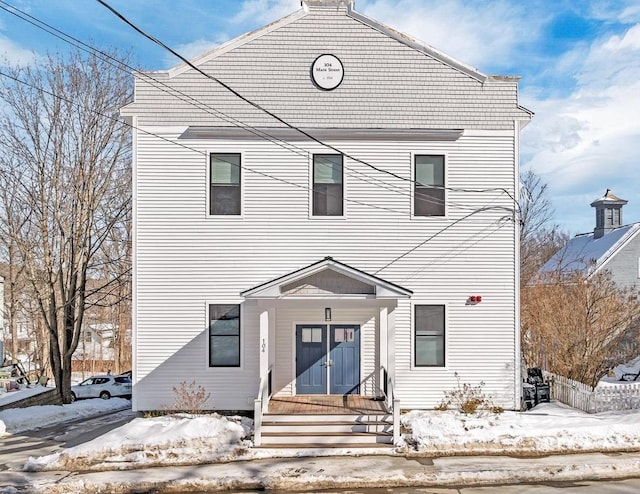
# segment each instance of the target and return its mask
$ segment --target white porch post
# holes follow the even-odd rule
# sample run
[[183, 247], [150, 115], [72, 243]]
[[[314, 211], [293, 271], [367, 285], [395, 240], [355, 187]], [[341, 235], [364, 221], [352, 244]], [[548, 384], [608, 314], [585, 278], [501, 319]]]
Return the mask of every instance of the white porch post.
[[261, 430], [262, 414], [268, 409], [269, 393], [268, 377], [270, 362], [269, 355], [270, 325], [273, 325], [274, 317], [273, 318], [274, 309], [270, 308], [261, 311], [259, 322], [259, 386], [258, 395], [254, 403], [254, 445], [259, 446], [261, 443]]
[[386, 388], [385, 375], [382, 371], [383, 367], [387, 372], [389, 371], [388, 360], [388, 308], [385, 306], [379, 308], [379, 355], [380, 369], [378, 370], [379, 374], [379, 391], [384, 391]]
[[400, 400], [397, 395], [395, 375], [396, 373], [395, 335], [395, 306], [388, 310], [387, 325], [388, 325], [387, 332], [387, 358], [389, 378], [391, 385], [389, 386], [392, 400], [393, 426], [393, 443], [398, 444], [400, 437]]
[[266, 309], [260, 312], [260, 330], [259, 353], [259, 371], [261, 379], [266, 378], [269, 368], [269, 333], [270, 313], [273, 309]]

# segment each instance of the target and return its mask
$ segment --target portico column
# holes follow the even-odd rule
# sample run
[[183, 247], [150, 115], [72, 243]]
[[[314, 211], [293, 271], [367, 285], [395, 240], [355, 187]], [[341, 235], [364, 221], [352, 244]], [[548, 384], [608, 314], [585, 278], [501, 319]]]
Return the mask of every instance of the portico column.
[[391, 307], [387, 309], [387, 366], [389, 376], [395, 384], [396, 355], [395, 354], [395, 307]]
[[[379, 351], [379, 360], [380, 366], [385, 368], [389, 372], [388, 363], [388, 308], [385, 306], [379, 308], [379, 339], [378, 343]], [[379, 368], [378, 386], [380, 391], [384, 391], [386, 384], [384, 381], [385, 377], [383, 372]]]
[[269, 335], [270, 321], [273, 309], [268, 308], [262, 310], [260, 314], [260, 328], [259, 335], [260, 333], [259, 348], [259, 374], [261, 379], [266, 378], [269, 368]]

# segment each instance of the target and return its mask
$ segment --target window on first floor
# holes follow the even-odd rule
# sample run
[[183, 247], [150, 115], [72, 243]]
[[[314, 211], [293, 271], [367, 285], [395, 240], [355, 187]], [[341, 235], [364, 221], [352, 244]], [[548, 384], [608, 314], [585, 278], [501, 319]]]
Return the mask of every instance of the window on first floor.
[[241, 215], [241, 158], [239, 153], [210, 153], [210, 215]]
[[343, 156], [339, 154], [315, 154], [313, 158], [313, 216], [343, 216]]
[[414, 216], [445, 216], [445, 200], [444, 177], [445, 167], [444, 156], [440, 155], [416, 155], [414, 166]]
[[236, 367], [240, 366], [240, 305], [236, 304], [211, 304], [209, 307], [209, 367]]
[[445, 309], [444, 305], [414, 305], [414, 332], [415, 366], [431, 366], [440, 367], [444, 366], [445, 360]]

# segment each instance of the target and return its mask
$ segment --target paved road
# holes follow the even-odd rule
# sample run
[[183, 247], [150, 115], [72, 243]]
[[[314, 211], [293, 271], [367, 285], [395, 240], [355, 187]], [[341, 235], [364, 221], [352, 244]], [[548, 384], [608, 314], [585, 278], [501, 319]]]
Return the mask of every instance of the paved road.
[[[444, 488], [404, 488], [400, 487], [379, 489], [354, 489], [332, 490], [316, 490], [313, 494], [636, 494], [640, 492], [640, 479], [625, 479], [627, 480], [601, 482], [587, 481], [556, 483], [547, 483], [501, 486], [479, 487]], [[267, 494], [293, 494], [292, 491], [266, 491], [244, 491], [232, 492], [228, 494], [247, 494], [253, 492]]]
[[0, 436], [0, 471], [20, 469], [29, 458], [47, 455], [58, 451], [63, 448], [68, 448], [91, 440], [134, 419], [138, 414], [129, 409], [103, 415], [89, 419], [84, 418], [75, 421], [13, 435]]

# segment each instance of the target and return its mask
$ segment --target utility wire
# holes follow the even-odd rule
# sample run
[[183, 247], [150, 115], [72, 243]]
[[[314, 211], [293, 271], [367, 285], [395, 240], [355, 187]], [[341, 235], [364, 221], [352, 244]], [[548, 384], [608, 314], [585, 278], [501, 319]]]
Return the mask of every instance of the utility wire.
[[[143, 32], [111, 7], [101, 0], [96, 0], [137, 31], [169, 51], [205, 77], [213, 80], [244, 101], [274, 118], [286, 126], [299, 132], [311, 140], [336, 152], [354, 161], [365, 165], [376, 171], [390, 175], [403, 181], [408, 181], [420, 185], [421, 183], [375, 166], [363, 160], [354, 157], [333, 146], [327, 144], [304, 131], [288, 123], [276, 115], [249, 100], [218, 79], [205, 73], [162, 42]], [[210, 113], [212, 109], [216, 114], [230, 123], [234, 124], [233, 120], [240, 123], [235, 125], [249, 131], [256, 131], [262, 133], [263, 137], [277, 144], [276, 140], [291, 146], [285, 148], [295, 152], [296, 145], [291, 145], [257, 129], [245, 125], [240, 121], [214, 109], [210, 108], [191, 97], [141, 72], [137, 71], [139, 75], [147, 77], [155, 87], [171, 95], [172, 93], [158, 86], [158, 84], [166, 86], [179, 98], [175, 93], [182, 94], [195, 102], [197, 107]], [[476, 209], [455, 221], [378, 270], [375, 274], [387, 268], [459, 222], [479, 212], [495, 209], [505, 210], [512, 214], [516, 213], [513, 209], [501, 206], [492, 206]], [[113, 57], [39, 20], [0, 0], [0, 4], [8, 5], [12, 8], [70, 39], [89, 48], [93, 54], [98, 53], [113, 60], [117, 63], [116, 67], [124, 71], [123, 66], [135, 71], [136, 70], [124, 62]], [[517, 203], [509, 191], [503, 188], [475, 189], [466, 189], [454, 188], [424, 184], [430, 187], [462, 192], [481, 193], [493, 191], [500, 191], [506, 193], [518, 208]], [[206, 156], [207, 153], [159, 135], [118, 120], [121, 123], [147, 134]], [[286, 180], [243, 166], [247, 171], [309, 191], [311, 188]], [[68, 43], [73, 44], [67, 40], [0, 5], [1, 9], [13, 14]], [[43, 91], [48, 94], [62, 99], [70, 103], [75, 104], [69, 100], [32, 85], [0, 71], [1, 75]], [[403, 212], [342, 197], [345, 201], [397, 213]], [[308, 151], [302, 149], [303, 153], [297, 153], [308, 157]], [[109, 118], [114, 117], [95, 112], [104, 117]], [[361, 172], [355, 171], [364, 176], [368, 176]], [[334, 194], [324, 193], [329, 197]], [[442, 204], [447, 202], [439, 200]], [[361, 179], [366, 182], [371, 183], [367, 180]]]
[[510, 213], [514, 213], [512, 209], [500, 206], [489, 206], [475, 210], [470, 213], [455, 220], [443, 228], [419, 243], [415, 246], [394, 259], [379, 269], [374, 274], [376, 275], [389, 267], [398, 261], [407, 256], [421, 247], [425, 244], [446, 231], [455, 225], [468, 218], [483, 211], [494, 210], [505, 210]]

